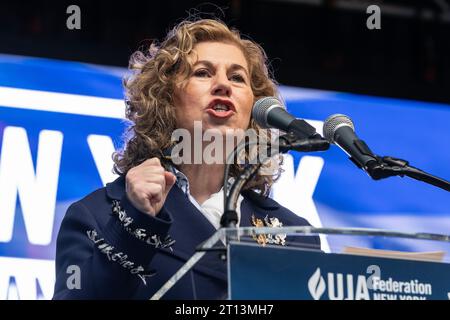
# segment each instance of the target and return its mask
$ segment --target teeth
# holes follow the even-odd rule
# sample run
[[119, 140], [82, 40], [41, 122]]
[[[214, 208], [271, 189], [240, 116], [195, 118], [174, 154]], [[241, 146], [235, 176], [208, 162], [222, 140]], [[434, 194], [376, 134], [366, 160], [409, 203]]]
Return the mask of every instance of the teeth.
[[216, 111], [228, 111], [229, 109], [229, 107], [223, 104], [218, 104], [216, 105], [212, 108]]

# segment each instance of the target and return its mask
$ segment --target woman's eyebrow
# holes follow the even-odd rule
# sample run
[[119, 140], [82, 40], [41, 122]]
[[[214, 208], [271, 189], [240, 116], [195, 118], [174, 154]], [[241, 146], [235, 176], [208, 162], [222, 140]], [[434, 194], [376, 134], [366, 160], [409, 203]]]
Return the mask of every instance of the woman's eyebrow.
[[[202, 64], [209, 68], [213, 69], [214, 68], [214, 64], [211, 61], [207, 60], [199, 60], [195, 62], [193, 66], [198, 66], [196, 65]], [[249, 75], [247, 69], [241, 65], [239, 64], [231, 64], [229, 68], [229, 70], [233, 71], [237, 70], [241, 70], [245, 72], [247, 76]]]
[[196, 65], [202, 64], [208, 67], [209, 68], [214, 68], [214, 66], [212, 62], [208, 60], [200, 60], [196, 61], [193, 65], [194, 66], [198, 66]]
[[244, 71], [247, 76], [249, 76], [247, 69], [241, 65], [237, 64], [232, 64], [230, 67], [230, 69], [231, 71], [240, 70]]

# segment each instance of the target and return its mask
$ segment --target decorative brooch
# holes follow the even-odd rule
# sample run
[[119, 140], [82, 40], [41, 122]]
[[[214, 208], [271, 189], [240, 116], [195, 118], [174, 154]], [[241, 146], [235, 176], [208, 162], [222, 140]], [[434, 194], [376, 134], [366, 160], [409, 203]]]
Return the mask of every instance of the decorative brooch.
[[[286, 245], [286, 234], [253, 234], [252, 236], [254, 240], [256, 240], [258, 244], [264, 245], [269, 244]], [[258, 227], [270, 227], [279, 228], [283, 226], [283, 225], [278, 218], [269, 218], [267, 214], [263, 220], [259, 219], [252, 215], [251, 220], [253, 226]]]

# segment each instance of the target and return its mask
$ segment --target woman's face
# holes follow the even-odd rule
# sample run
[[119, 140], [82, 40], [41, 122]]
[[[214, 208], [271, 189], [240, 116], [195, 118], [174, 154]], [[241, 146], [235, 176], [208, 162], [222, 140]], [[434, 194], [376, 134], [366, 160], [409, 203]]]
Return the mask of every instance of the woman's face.
[[201, 121], [203, 131], [210, 129], [218, 129], [223, 134], [229, 129], [248, 129], [254, 97], [251, 89], [248, 65], [243, 53], [237, 45], [218, 42], [203, 42], [196, 45], [188, 58], [192, 71], [183, 86], [176, 86], [174, 98], [177, 122], [178, 128], [184, 128], [193, 133], [194, 121]]

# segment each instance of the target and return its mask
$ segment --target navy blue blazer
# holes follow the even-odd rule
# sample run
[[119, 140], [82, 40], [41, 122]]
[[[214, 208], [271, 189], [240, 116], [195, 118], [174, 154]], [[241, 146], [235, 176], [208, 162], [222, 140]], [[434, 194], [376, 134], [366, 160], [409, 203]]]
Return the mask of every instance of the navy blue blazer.
[[[139, 211], [130, 204], [125, 193], [125, 180], [122, 176], [70, 206], [62, 222], [57, 239], [56, 258], [56, 279], [54, 299], [149, 299], [194, 253], [197, 246], [208, 238], [217, 230], [190, 201], [180, 188], [175, 184], [169, 193], [163, 207], [157, 217], [152, 217]], [[225, 299], [227, 294], [227, 276], [226, 263], [220, 259], [218, 252], [209, 252], [162, 298], [169, 299]], [[251, 226], [251, 215], [263, 220], [266, 215], [277, 218], [285, 225], [310, 225], [307, 221], [288, 210], [269, 198], [263, 197], [252, 191], [246, 191], [241, 206], [241, 226]], [[114, 200], [118, 201], [128, 217], [133, 219], [131, 226], [141, 228], [147, 232], [158, 235], [159, 239], [165, 239], [168, 234], [175, 242], [171, 248], [150, 244], [134, 236], [126, 226], [126, 218], [112, 213], [112, 204]], [[321, 248], [318, 236], [294, 238], [298, 241], [309, 247]], [[75, 270], [79, 270], [79, 283], [74, 279]], [[144, 266], [145, 271], [140, 273], [137, 266]]]

